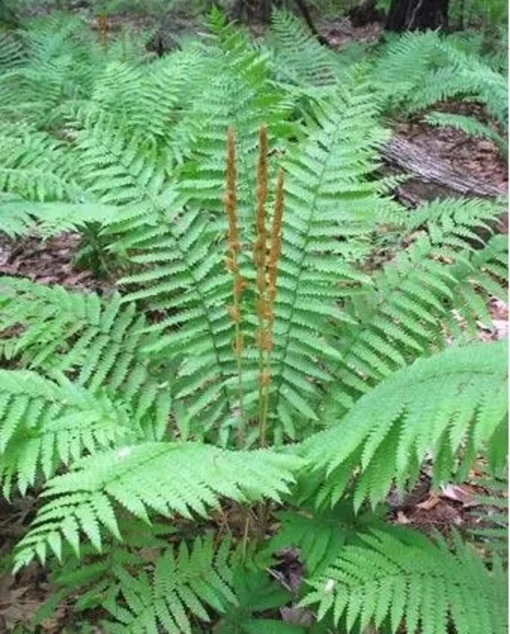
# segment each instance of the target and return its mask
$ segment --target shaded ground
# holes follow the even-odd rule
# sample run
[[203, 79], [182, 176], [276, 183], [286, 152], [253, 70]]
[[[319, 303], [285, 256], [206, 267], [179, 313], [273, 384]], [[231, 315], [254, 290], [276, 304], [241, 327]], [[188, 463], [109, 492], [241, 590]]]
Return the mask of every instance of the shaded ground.
[[[464, 132], [448, 127], [436, 127], [420, 122], [403, 122], [395, 125], [395, 131], [404, 136], [421, 147], [428, 150], [431, 154], [436, 155], [455, 169], [479, 178], [494, 185], [503, 193], [508, 192], [508, 168], [496, 145], [492, 141], [467, 136]], [[466, 104], [456, 104], [455, 114], [476, 114], [472, 111], [479, 107], [474, 108], [472, 103], [469, 109], [465, 108]], [[444, 112], [448, 108], [442, 108]], [[450, 112], [454, 108], [449, 108]]]
[[355, 42], [362, 44], [376, 44], [382, 33], [382, 25], [377, 22], [370, 23], [360, 27], [353, 26], [349, 18], [343, 18], [336, 20], [328, 20], [319, 25], [320, 32], [327, 40], [334, 50], [340, 50], [348, 44]]
[[0, 275], [27, 277], [31, 280], [46, 284], [59, 284], [70, 289], [74, 288], [82, 290], [103, 290], [110, 285], [103, 279], [99, 279], [91, 270], [79, 268], [74, 261], [81, 241], [80, 235], [73, 233], [65, 233], [44, 241], [36, 238], [25, 238], [21, 240], [11, 240], [0, 235]]
[[333, 49], [339, 51], [348, 44], [352, 44], [352, 42], [357, 42], [361, 44], [375, 44], [378, 42], [382, 32], [382, 25], [378, 22], [372, 22], [363, 26], [353, 26], [348, 18], [341, 18], [337, 20], [326, 20], [319, 25], [320, 33], [326, 38]]

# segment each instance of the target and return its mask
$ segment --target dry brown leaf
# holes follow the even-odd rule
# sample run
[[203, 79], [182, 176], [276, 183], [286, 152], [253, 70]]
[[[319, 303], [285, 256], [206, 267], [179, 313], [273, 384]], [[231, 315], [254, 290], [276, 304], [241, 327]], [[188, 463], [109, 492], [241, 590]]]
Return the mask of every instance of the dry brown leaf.
[[416, 508], [423, 510], [429, 510], [433, 509], [437, 505], [440, 500], [438, 496], [434, 494], [431, 494], [426, 500], [420, 503], [416, 504]]
[[404, 524], [404, 525], [412, 523], [411, 522], [411, 520], [405, 515], [403, 511], [398, 511], [397, 514], [397, 518], [396, 522], [399, 524]]
[[441, 497], [450, 500], [462, 503], [464, 507], [476, 505], [474, 498], [476, 494], [476, 490], [466, 484], [461, 484], [463, 485], [449, 483], [449, 484], [441, 486]]

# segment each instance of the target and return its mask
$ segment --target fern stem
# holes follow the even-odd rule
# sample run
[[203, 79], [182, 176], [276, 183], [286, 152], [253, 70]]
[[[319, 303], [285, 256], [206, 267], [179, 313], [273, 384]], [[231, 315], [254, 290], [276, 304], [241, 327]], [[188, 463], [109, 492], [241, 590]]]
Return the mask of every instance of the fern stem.
[[242, 547], [242, 561], [244, 562], [246, 561], [247, 549], [249, 537], [250, 515], [247, 511], [246, 517], [243, 534]]

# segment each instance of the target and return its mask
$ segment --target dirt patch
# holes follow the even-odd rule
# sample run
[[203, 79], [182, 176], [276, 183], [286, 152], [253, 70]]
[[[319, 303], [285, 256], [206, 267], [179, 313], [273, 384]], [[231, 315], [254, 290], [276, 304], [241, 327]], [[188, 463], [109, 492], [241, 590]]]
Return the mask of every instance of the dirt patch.
[[346, 46], [354, 42], [362, 44], [377, 44], [382, 34], [382, 25], [376, 22], [367, 24], [360, 27], [354, 27], [348, 17], [343, 19], [324, 21], [319, 27], [319, 31], [327, 40], [331, 47], [335, 50], [340, 51]]
[[[503, 193], [508, 192], [508, 170], [507, 165], [498, 148], [492, 141], [467, 136], [464, 132], [450, 127], [436, 127], [420, 122], [407, 122], [395, 124], [396, 132], [437, 156], [457, 170], [469, 174], [494, 185]], [[454, 113], [469, 115], [474, 114], [466, 108], [467, 104], [458, 104]], [[451, 106], [449, 112], [454, 111]]]
[[99, 279], [92, 271], [78, 268], [75, 263], [75, 258], [81, 242], [81, 235], [74, 233], [66, 233], [47, 240], [32, 238], [10, 240], [0, 235], [0, 275], [16, 276], [25, 277], [42, 284], [59, 284], [69, 289], [104, 291], [111, 287], [110, 283], [103, 279]]

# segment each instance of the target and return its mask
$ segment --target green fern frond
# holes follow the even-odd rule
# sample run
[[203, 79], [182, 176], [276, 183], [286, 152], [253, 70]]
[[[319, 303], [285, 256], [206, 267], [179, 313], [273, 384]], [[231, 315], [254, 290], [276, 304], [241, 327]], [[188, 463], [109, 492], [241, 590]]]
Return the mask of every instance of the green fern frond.
[[8, 239], [29, 235], [35, 228], [35, 222], [33, 217], [23, 205], [19, 198], [12, 194], [0, 193], [0, 234], [6, 235]]
[[105, 204], [126, 204], [140, 201], [146, 198], [153, 204], [162, 191], [165, 180], [164, 172], [158, 164], [157, 158], [152, 150], [143, 151], [142, 133], [132, 134], [127, 141], [125, 135], [118, 130], [112, 117], [103, 117], [94, 126], [78, 131], [76, 139], [76, 146], [82, 171], [82, 180], [88, 192]]
[[469, 513], [473, 521], [469, 533], [477, 544], [489, 558], [495, 552], [507, 565], [508, 559], [508, 529], [509, 525], [508, 508], [508, 479], [496, 478], [489, 479], [483, 478], [476, 481], [477, 486], [486, 486], [489, 492], [474, 496], [473, 502], [474, 506]]
[[[325, 391], [320, 408], [322, 420], [328, 421], [330, 406], [337, 414], [339, 405], [348, 410], [358, 398], [385, 377], [424, 354], [429, 354], [446, 346], [445, 329], [458, 340], [476, 338], [477, 321], [490, 322], [486, 304], [492, 295], [504, 300], [507, 294], [503, 284], [508, 276], [503, 262], [507, 259], [507, 243], [503, 236], [493, 236], [483, 248], [475, 250], [469, 245], [469, 241], [483, 243], [476, 231], [490, 231], [490, 225], [499, 215], [499, 204], [477, 201], [446, 201], [434, 202], [419, 208], [405, 223], [411, 233], [423, 227], [430, 235], [419, 238], [408, 248], [374, 274], [372, 287], [345, 299], [344, 312], [352, 321], [338, 327], [331, 341], [341, 358], [330, 367], [336, 378]], [[459, 320], [465, 320], [467, 328], [464, 333], [459, 327]]]
[[384, 531], [376, 531], [360, 536], [362, 544], [344, 547], [333, 565], [310, 583], [314, 590], [303, 599], [303, 605], [319, 603], [318, 619], [331, 612], [336, 624], [344, 623], [347, 631], [362, 630], [370, 625], [380, 628], [384, 623], [392, 633], [399, 631], [403, 622], [408, 632], [420, 631], [426, 634], [447, 634], [451, 622], [459, 634], [499, 634], [505, 630], [507, 622], [504, 575], [497, 562], [492, 572], [487, 569], [473, 550], [456, 538], [454, 552], [449, 551], [445, 541], [438, 539], [437, 545], [415, 532], [393, 529]]
[[112, 446], [116, 441], [133, 437], [136, 430], [128, 418], [127, 408], [119, 402], [114, 403], [104, 394], [95, 396], [81, 387], [65, 381], [58, 384], [29, 371], [0, 370], [0, 437], [0, 475], [4, 495], [9, 495], [14, 480], [22, 494], [35, 483], [37, 475], [41, 473], [46, 480], [53, 475], [60, 464], [68, 465], [86, 453], [93, 453], [99, 449]]
[[[378, 89], [383, 93], [379, 95], [381, 100], [390, 100], [390, 104], [395, 104], [405, 99], [414, 88], [427, 75], [429, 67], [437, 61], [437, 53], [438, 35], [432, 31], [427, 31], [423, 33], [406, 33], [397, 38], [392, 39], [374, 66], [373, 75]], [[391, 95], [390, 90], [398, 85], [398, 89]]]
[[276, 518], [281, 522], [281, 526], [269, 543], [268, 552], [276, 555], [280, 550], [293, 547], [299, 549], [299, 558], [303, 562], [307, 576], [315, 576], [326, 567], [332, 564], [338, 553], [346, 543], [350, 543], [360, 530], [365, 530], [369, 527], [376, 527], [380, 520], [373, 514], [355, 516], [350, 500], [346, 500], [332, 509], [319, 510], [303, 505], [297, 509], [280, 511], [275, 514]]
[[237, 565], [234, 570], [232, 585], [237, 602], [228, 606], [215, 628], [216, 634], [304, 634], [303, 628], [291, 625], [280, 620], [267, 618], [261, 616], [284, 606], [292, 600], [292, 594], [279, 583], [270, 577], [265, 570], [252, 570], [241, 565]]
[[17, 66], [23, 62], [24, 56], [23, 45], [20, 37], [13, 33], [9, 32], [2, 32], [0, 35], [0, 72], [4, 73]]
[[460, 50], [455, 43], [435, 32], [429, 31], [424, 33], [407, 33], [391, 42], [374, 66], [373, 79], [379, 98], [390, 110], [403, 106], [408, 112], [423, 110], [443, 101], [454, 98], [467, 100], [474, 99], [486, 105], [491, 115], [506, 129], [508, 109], [506, 96], [507, 82], [503, 74], [496, 72], [486, 63], [475, 55]]
[[36, 555], [44, 562], [49, 548], [60, 559], [62, 552], [62, 541], [68, 542], [78, 557], [82, 531], [98, 551], [102, 547], [101, 528], [120, 539], [114, 504], [118, 503], [136, 517], [149, 522], [149, 511], [165, 516], [180, 515], [191, 519], [193, 513], [207, 518], [208, 508], [219, 505], [220, 495], [238, 501], [256, 501], [265, 497], [278, 501], [294, 478], [293, 474], [303, 462], [291, 456], [276, 455], [267, 451], [245, 452], [232, 452], [205, 445], [190, 443], [147, 443], [137, 446], [127, 446], [92, 456], [74, 464], [72, 472], [50, 479], [43, 494], [52, 498], [39, 512], [31, 530], [20, 543], [16, 557], [16, 568], [28, 564]]
[[16, 120], [22, 117], [38, 126], [49, 127], [60, 120], [60, 109], [63, 103], [83, 98], [88, 94], [94, 80], [94, 72], [103, 61], [104, 54], [90, 30], [83, 28], [83, 21], [75, 16], [61, 15], [30, 21], [28, 29], [20, 30], [15, 34], [23, 43], [23, 60], [13, 65], [5, 72], [0, 75], [0, 95], [5, 96], [0, 107], [0, 117], [2, 113]]
[[288, 137], [297, 132], [296, 126], [289, 121], [293, 105], [283, 90], [273, 79], [271, 66], [266, 57], [258, 52], [247, 35], [229, 25], [221, 23], [214, 26], [213, 35], [204, 52], [208, 57], [202, 63], [197, 83], [205, 88], [195, 94], [190, 107], [176, 128], [176, 140], [182, 139], [182, 130], [187, 130], [191, 137], [188, 147], [184, 146], [184, 156], [187, 160], [179, 172], [179, 190], [189, 201], [220, 214], [222, 207], [221, 199], [218, 195], [224, 188], [224, 141], [227, 128], [232, 125], [236, 133], [238, 164], [238, 214], [247, 220], [251, 220], [255, 201], [255, 174], [254, 167], [256, 159], [258, 131], [261, 125], [266, 125], [270, 136], [270, 149], [278, 150], [286, 146]]
[[470, 248], [472, 242], [478, 242], [481, 247], [485, 242], [477, 236], [477, 232], [486, 231], [490, 235], [493, 231], [492, 227], [506, 208], [505, 200], [462, 199], [451, 199], [447, 198], [433, 200], [422, 205], [416, 210], [416, 214], [410, 215], [405, 221], [406, 226], [412, 231], [422, 227], [426, 229], [433, 243], [444, 246], [450, 246], [460, 249]]
[[154, 310], [169, 315], [146, 329], [153, 340], [145, 346], [145, 353], [155, 360], [171, 358], [178, 361], [178, 369], [172, 386], [174, 398], [186, 405], [187, 420], [197, 419], [196, 433], [202, 433], [228, 413], [231, 399], [226, 380], [235, 373], [235, 364], [231, 346], [232, 325], [227, 310], [231, 295], [231, 283], [222, 261], [224, 248], [217, 240], [217, 233], [200, 211], [182, 209], [165, 223], [150, 225], [143, 216], [130, 223], [126, 231], [126, 240], [121, 239], [118, 245], [130, 250], [130, 259], [143, 267], [142, 271], [121, 279], [120, 284], [131, 291], [125, 297], [126, 301], [144, 301]]
[[144, 634], [158, 631], [172, 633], [180, 632], [191, 634], [194, 619], [207, 622], [212, 621], [205, 607], [210, 607], [217, 613], [222, 613], [228, 605], [237, 603], [232, 587], [232, 571], [230, 563], [230, 545], [228, 541], [222, 541], [219, 548], [215, 548], [213, 534], [197, 539], [189, 546], [182, 541], [178, 549], [167, 548], [158, 558], [152, 572], [140, 571], [134, 576], [124, 569], [117, 570], [117, 581], [108, 590], [103, 606], [116, 621], [104, 623], [109, 632], [123, 634], [138, 632]]
[[273, 11], [271, 18], [271, 28], [268, 38], [269, 51], [274, 55], [275, 74], [278, 81], [307, 86], [330, 86], [336, 84], [341, 74], [341, 66], [338, 56], [319, 43], [302, 21], [287, 11]]
[[[149, 359], [143, 351], [153, 340], [153, 335], [143, 333], [146, 323], [144, 316], [136, 313], [134, 304], [124, 304], [117, 294], [103, 301], [94, 293], [70, 292], [61, 287], [50, 287], [15, 278], [3, 278], [0, 282], [0, 315], [3, 331], [0, 341], [0, 352], [8, 359], [18, 359], [27, 367], [58, 377], [65, 374], [94, 393], [98, 390], [104, 390], [114, 399], [121, 389], [123, 401], [130, 406], [133, 418], [142, 425], [149, 438], [161, 439], [166, 432], [171, 401], [171, 389], [168, 383], [173, 374], [170, 365], [157, 359]], [[159, 371], [157, 375], [153, 370], [156, 366]]]
[[0, 165], [0, 190], [14, 193], [20, 196], [41, 201], [58, 200], [78, 201], [83, 195], [83, 191], [75, 178], [76, 165], [71, 162], [68, 154], [61, 143], [45, 133], [38, 132], [26, 125], [0, 123], [0, 150], [2, 158]]
[[[309, 420], [319, 420], [312, 404], [319, 393], [310, 376], [329, 381], [328, 364], [342, 357], [329, 343], [326, 337], [333, 324], [348, 323], [351, 319], [337, 304], [338, 298], [369, 284], [369, 279], [356, 265], [367, 254], [369, 233], [378, 220], [374, 218], [374, 206], [383, 208], [386, 204], [378, 197], [376, 183], [367, 184], [364, 179], [374, 165], [376, 148], [383, 136], [373, 129], [374, 102], [362, 89], [341, 93], [318, 113], [320, 124], [284, 163], [286, 174], [285, 209], [282, 236], [282, 252], [278, 275], [279, 292], [275, 304], [273, 371], [275, 382], [272, 398], [276, 415], [292, 429], [292, 420], [302, 415]], [[305, 403], [300, 395], [308, 392]]]
[[354, 504], [358, 509], [366, 497], [374, 505], [385, 497], [393, 481], [401, 490], [407, 479], [415, 477], [423, 460], [430, 451], [434, 457], [434, 482], [448, 480], [456, 469], [457, 453], [461, 452], [464, 463], [469, 464], [483, 447], [500, 444], [507, 407], [506, 389], [507, 371], [505, 342], [496, 342], [489, 344], [474, 344], [461, 348], [448, 349], [428, 359], [420, 359], [411, 366], [401, 369], [359, 399], [339, 423], [304, 442], [301, 451], [315, 470], [325, 471], [326, 477], [319, 499], [335, 504], [349, 484], [351, 474], [357, 470]]
[[61, 108], [61, 115], [71, 121], [72, 127], [78, 130], [90, 129], [107, 117], [127, 141], [141, 130], [147, 132], [143, 135], [142, 144], [145, 149], [161, 148], [165, 152], [165, 146], [172, 143], [174, 139], [173, 128], [177, 125], [192, 97], [189, 89], [194, 77], [203, 64], [202, 55], [195, 49], [188, 52], [175, 52], [148, 66], [119, 60], [114, 60], [104, 66], [101, 73], [97, 74], [90, 96], [82, 101], [70, 101]]
[[118, 217], [118, 208], [112, 205], [104, 205], [97, 203], [48, 203], [23, 200], [13, 196], [0, 196], [0, 231], [11, 237], [18, 236], [35, 235], [46, 238], [66, 232], [83, 230], [88, 226], [99, 226], [110, 223]]

